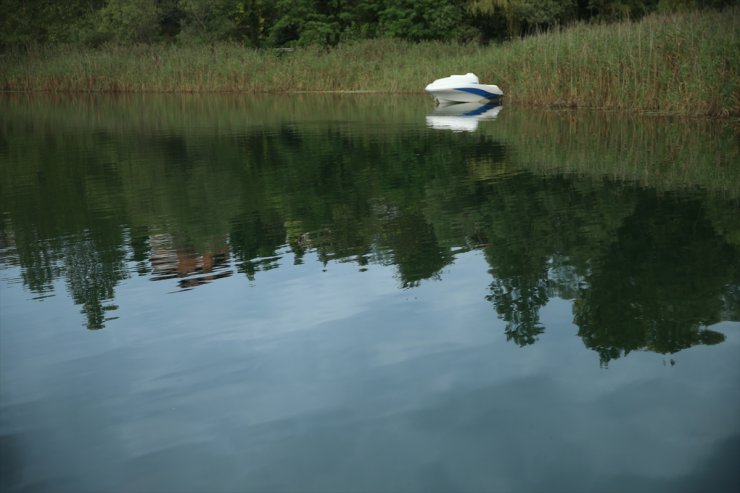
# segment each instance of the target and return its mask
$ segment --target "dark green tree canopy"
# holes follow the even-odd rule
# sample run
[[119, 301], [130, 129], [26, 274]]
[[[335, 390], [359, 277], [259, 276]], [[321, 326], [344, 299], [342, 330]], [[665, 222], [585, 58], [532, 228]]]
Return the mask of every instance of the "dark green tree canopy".
[[569, 24], [577, 21], [634, 19], [654, 11], [672, 11], [707, 8], [721, 8], [733, 4], [738, 0], [255, 0], [65, 0], [0, 0], [0, 50], [36, 44], [82, 43], [96, 45], [108, 42], [123, 44], [167, 42], [208, 43], [227, 41], [251, 47], [309, 45], [333, 46], [343, 41], [379, 37], [390, 37], [416, 41], [427, 40], [459, 41], [505, 39]]

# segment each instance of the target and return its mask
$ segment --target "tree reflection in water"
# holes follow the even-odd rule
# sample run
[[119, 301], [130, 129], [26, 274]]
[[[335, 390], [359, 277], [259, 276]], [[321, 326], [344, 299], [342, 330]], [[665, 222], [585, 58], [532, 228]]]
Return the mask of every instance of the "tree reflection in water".
[[[120, 120], [90, 102], [90, 119], [64, 126], [70, 108], [51, 105], [26, 111], [26, 103], [4, 104], [12, 118], [3, 119], [2, 136], [7, 143], [0, 155], [4, 176], [0, 192], [3, 262], [21, 266], [24, 285], [39, 296], [51, 292], [54, 279], [64, 278], [75, 303], [82, 307], [88, 329], [103, 329], [110, 311], [115, 310], [115, 288], [125, 277], [136, 275], [159, 279], [177, 278], [181, 288], [193, 288], [239, 272], [254, 282], [261, 271], [278, 268], [280, 258], [290, 252], [297, 264], [311, 251], [322, 261], [357, 262], [360, 271], [372, 262], [395, 266], [401, 288], [413, 288], [426, 279], [439, 278], [458, 252], [482, 248], [493, 279], [486, 297], [505, 324], [506, 339], [520, 346], [532, 345], [545, 330], [538, 312], [553, 296], [573, 301], [574, 320], [585, 345], [598, 353], [603, 364], [637, 349], [669, 354], [694, 345], [720, 343], [725, 336], [706, 328], [719, 320], [738, 318], [740, 275], [740, 209], [737, 198], [724, 190], [689, 188], [704, 175], [653, 187], [628, 177], [607, 179], [605, 172], [562, 171], [577, 162], [613, 156], [612, 175], [622, 173], [620, 157], [610, 147], [615, 135], [643, 135], [652, 128], [633, 128], [634, 124], [600, 120], [585, 130], [597, 138], [556, 155], [553, 142], [563, 143], [563, 132], [573, 134], [572, 121], [549, 121], [532, 130], [533, 118], [501, 118], [495, 123], [502, 136], [442, 133], [402, 124], [392, 133], [387, 125], [348, 125], [344, 123], [244, 125], [220, 121], [223, 112], [215, 111], [203, 125], [173, 126], [162, 133], [153, 132], [150, 120], [131, 118], [121, 131]], [[724, 145], [732, 148], [732, 136], [714, 144], [717, 153], [695, 152], [695, 167], [714, 173]], [[662, 139], [674, 141], [677, 134], [657, 135], [641, 156], [664, 162]], [[550, 164], [519, 140], [527, 130], [539, 136]], [[703, 149], [700, 135], [693, 145]], [[189, 121], [183, 114], [171, 120]], [[165, 110], [183, 111], [176, 105]]]

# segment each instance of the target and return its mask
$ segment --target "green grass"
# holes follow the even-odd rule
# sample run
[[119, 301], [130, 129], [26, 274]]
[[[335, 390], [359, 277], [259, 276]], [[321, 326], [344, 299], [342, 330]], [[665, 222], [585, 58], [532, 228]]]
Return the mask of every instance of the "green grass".
[[49, 47], [1, 55], [0, 88], [8, 91], [111, 92], [239, 92], [368, 91], [391, 93], [418, 93], [431, 80], [454, 73], [476, 72], [483, 82], [496, 83], [503, 89], [507, 102], [540, 106], [606, 108], [695, 115], [740, 116], [740, 6], [720, 12], [699, 12], [671, 15], [652, 15], [640, 21], [603, 25], [582, 25], [489, 47], [431, 42], [414, 44], [390, 39], [370, 40], [343, 45], [331, 50], [304, 47], [291, 52], [247, 49], [233, 44], [206, 46], [108, 46], [98, 49], [71, 47]]

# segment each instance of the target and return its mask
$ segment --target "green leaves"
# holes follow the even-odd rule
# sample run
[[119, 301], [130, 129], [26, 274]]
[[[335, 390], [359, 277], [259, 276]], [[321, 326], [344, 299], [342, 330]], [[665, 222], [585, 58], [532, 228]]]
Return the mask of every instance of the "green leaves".
[[406, 0], [70, 0], [63, 2], [52, 0], [0, 0], [0, 49], [41, 44], [79, 43], [96, 46], [106, 42], [129, 44], [174, 41], [191, 44], [208, 44], [221, 41], [236, 42], [253, 47], [277, 47], [313, 45], [331, 47], [347, 41], [383, 37], [413, 41], [436, 40], [451, 42], [501, 40], [534, 33], [582, 20], [610, 20], [635, 19], [655, 11], [679, 11], [703, 8], [721, 8], [732, 4], [732, 0]]
[[415, 41], [426, 40], [460, 40], [467, 37], [474, 37], [473, 28], [467, 24], [464, 5], [458, 2], [451, 2], [447, 0], [396, 0], [386, 2], [386, 8], [380, 12], [380, 32], [387, 36]]
[[156, 4], [148, 0], [108, 0], [107, 5], [98, 12], [98, 31], [102, 33], [105, 38], [121, 43], [148, 43], [153, 41], [157, 38], [159, 31], [159, 10]]
[[235, 38], [236, 25], [234, 17], [236, 3], [232, 0], [179, 0], [179, 7], [183, 14], [183, 19], [178, 39], [182, 41], [194, 43], [208, 43]]

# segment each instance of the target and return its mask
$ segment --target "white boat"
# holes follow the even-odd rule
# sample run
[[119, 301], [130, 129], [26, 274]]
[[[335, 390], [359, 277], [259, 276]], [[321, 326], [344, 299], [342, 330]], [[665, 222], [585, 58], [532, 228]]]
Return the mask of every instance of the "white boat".
[[494, 120], [503, 107], [497, 101], [484, 101], [486, 102], [462, 103], [456, 104], [442, 103], [426, 117], [427, 126], [434, 129], [445, 130], [450, 130], [454, 132], [474, 132], [478, 127], [479, 121], [490, 120]]
[[453, 75], [444, 78], [438, 79], [426, 86], [425, 90], [437, 99], [440, 103], [447, 102], [474, 102], [494, 100], [504, 96], [501, 90], [497, 85], [480, 84], [477, 76], [471, 72], [464, 75]]

